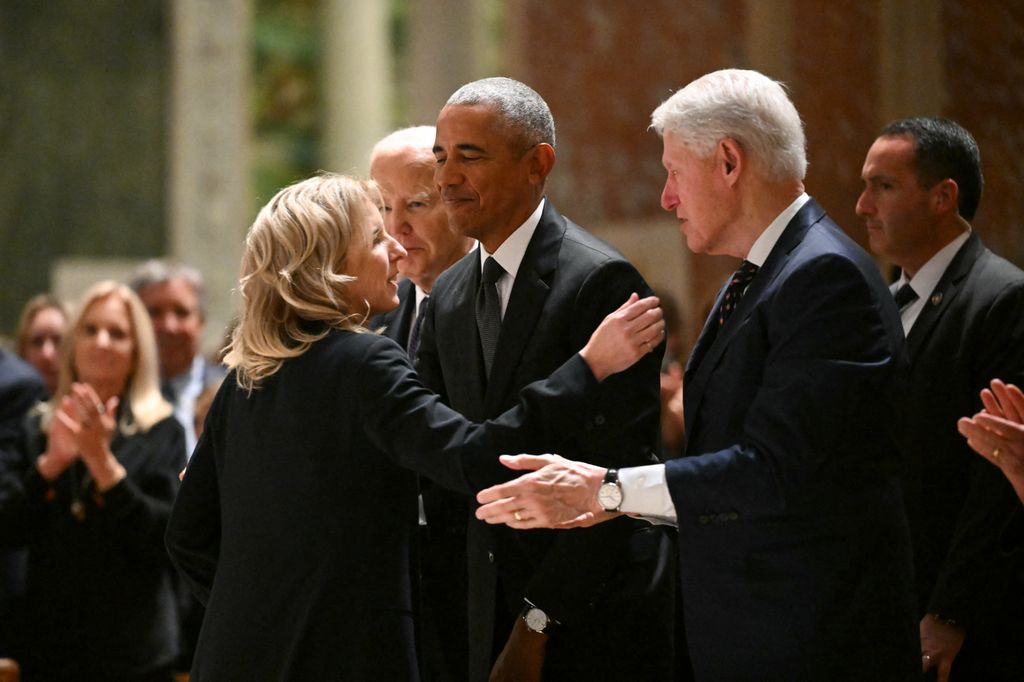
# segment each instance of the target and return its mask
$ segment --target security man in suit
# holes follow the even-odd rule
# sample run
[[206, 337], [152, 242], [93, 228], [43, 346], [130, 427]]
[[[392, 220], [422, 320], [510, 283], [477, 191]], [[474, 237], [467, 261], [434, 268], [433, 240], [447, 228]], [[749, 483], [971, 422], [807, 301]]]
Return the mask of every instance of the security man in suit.
[[652, 113], [652, 128], [662, 136], [666, 179], [660, 203], [677, 217], [688, 246], [694, 252], [734, 256], [744, 262], [722, 288], [684, 372], [685, 440], [683, 455], [664, 464], [617, 470], [548, 455], [505, 458], [509, 466], [537, 471], [479, 493], [478, 517], [523, 528], [604, 522], [625, 511], [678, 525], [680, 584], [689, 657], [697, 681], [900, 681], [920, 679], [909, 535], [896, 476], [899, 455], [893, 419], [905, 374], [904, 341], [895, 305], [871, 257], [854, 243], [804, 190], [805, 139], [799, 114], [780, 84], [755, 71], [729, 69], [704, 75], [674, 94]]
[[[648, 295], [649, 287], [623, 255], [561, 215], [544, 195], [545, 181], [556, 160], [553, 116], [543, 99], [528, 86], [508, 78], [489, 78], [467, 84], [454, 93], [438, 115], [435, 145], [436, 179], [451, 225], [463, 235], [477, 239], [481, 245], [440, 276], [432, 292], [417, 362], [420, 378], [451, 406], [475, 421], [494, 417], [515, 403], [519, 390], [552, 372], [584, 342], [602, 319], [632, 293]], [[663, 531], [625, 517], [606, 527], [558, 532], [523, 532], [502, 528], [491, 529], [473, 520], [468, 531], [469, 585], [470, 680], [486, 680], [490, 672], [521, 680], [670, 679], [672, 667], [672, 585], [670, 540]], [[656, 462], [659, 442], [659, 373], [663, 342], [632, 368], [600, 385], [600, 408], [582, 437], [568, 435], [553, 447], [614, 466]]]
[[889, 123], [868, 151], [862, 174], [865, 187], [855, 208], [866, 223], [871, 250], [899, 266], [903, 271], [892, 288], [900, 308], [910, 362], [910, 389], [901, 439], [906, 461], [904, 495], [913, 542], [924, 670], [935, 669], [939, 680], [1020, 680], [1024, 632], [1018, 622], [1024, 610], [1024, 587], [1019, 566], [999, 551], [999, 536], [1017, 501], [1011, 486], [991, 463], [975, 456], [957, 430], [957, 419], [982, 409], [979, 394], [993, 376], [1018, 384], [1024, 377], [1024, 272], [987, 249], [971, 226], [983, 189], [979, 148], [970, 133], [953, 121], [936, 118], [912, 118]]
[[[376, 143], [370, 157], [370, 176], [379, 185], [384, 202], [384, 222], [386, 231], [404, 247], [406, 255], [398, 261], [398, 271], [405, 279], [399, 285], [399, 307], [374, 319], [370, 328], [384, 327], [383, 333], [398, 342], [415, 361], [419, 343], [422, 320], [435, 281], [440, 274], [467, 253], [476, 242], [450, 228], [444, 205], [433, 181], [435, 162], [432, 150], [435, 134], [434, 126], [417, 126], [394, 131]], [[417, 547], [419, 577], [417, 646], [422, 678], [427, 682], [464, 678], [467, 667], [468, 643], [466, 593], [466, 518], [469, 500], [465, 496], [442, 488], [421, 477], [419, 481], [421, 510]]]

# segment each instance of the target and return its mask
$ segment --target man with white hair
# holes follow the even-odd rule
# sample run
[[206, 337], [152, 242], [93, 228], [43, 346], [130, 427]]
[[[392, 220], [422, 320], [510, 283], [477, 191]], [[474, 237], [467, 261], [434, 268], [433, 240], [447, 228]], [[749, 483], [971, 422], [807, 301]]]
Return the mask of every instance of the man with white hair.
[[[423, 316], [434, 282], [440, 274], [470, 251], [475, 241], [450, 228], [444, 205], [434, 182], [435, 159], [432, 151], [435, 135], [434, 126], [417, 126], [393, 131], [375, 144], [370, 159], [370, 177], [379, 184], [384, 202], [384, 223], [386, 231], [403, 246], [407, 255], [398, 261], [398, 272], [405, 278], [399, 285], [399, 307], [374, 319], [370, 328], [384, 327], [384, 334], [403, 346], [415, 362]], [[422, 677], [427, 681], [463, 678], [467, 666], [466, 539], [467, 497], [432, 484], [421, 477], [420, 484], [421, 513], [417, 547], [419, 578], [417, 647]]]
[[755, 71], [725, 70], [702, 76], [655, 109], [651, 125], [663, 139], [666, 179], [661, 206], [675, 214], [691, 251], [742, 258], [742, 265], [721, 290], [685, 371], [686, 442], [683, 455], [664, 464], [613, 470], [551, 456], [505, 458], [508, 467], [539, 470], [480, 493], [479, 518], [520, 528], [589, 525], [629, 512], [677, 525], [682, 599], [690, 658], [696, 680], [909, 680], [921, 676], [908, 530], [894, 469], [899, 460], [894, 433], [905, 366], [902, 329], [894, 303], [873, 260], [842, 231], [804, 190], [805, 142], [800, 116], [780, 84]]

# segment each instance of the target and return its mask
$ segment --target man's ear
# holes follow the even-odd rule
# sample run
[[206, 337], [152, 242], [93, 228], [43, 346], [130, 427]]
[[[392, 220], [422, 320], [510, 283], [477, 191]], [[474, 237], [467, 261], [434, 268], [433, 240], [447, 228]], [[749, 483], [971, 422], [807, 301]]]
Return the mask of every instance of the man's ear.
[[555, 153], [554, 149], [550, 144], [544, 143], [538, 143], [527, 152], [528, 156], [527, 160], [529, 171], [529, 175], [531, 182], [543, 184], [547, 176], [553, 168], [555, 161]]
[[718, 142], [716, 150], [717, 162], [723, 173], [723, 177], [730, 186], [734, 185], [738, 181], [739, 177], [745, 166], [745, 158], [742, 149], [738, 143], [731, 138], [724, 138]]
[[959, 188], [955, 180], [948, 178], [937, 183], [930, 191], [930, 204], [932, 209], [938, 213], [942, 214], [951, 213], [958, 213]]

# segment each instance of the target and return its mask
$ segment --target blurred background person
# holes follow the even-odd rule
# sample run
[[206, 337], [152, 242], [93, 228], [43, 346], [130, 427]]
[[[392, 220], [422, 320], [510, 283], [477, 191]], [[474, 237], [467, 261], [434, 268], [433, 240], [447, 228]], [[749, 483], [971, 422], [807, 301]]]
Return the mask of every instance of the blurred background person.
[[[452, 229], [434, 180], [435, 159], [432, 151], [435, 135], [434, 126], [420, 126], [397, 130], [377, 142], [370, 156], [370, 175], [379, 186], [383, 200], [384, 229], [405, 249], [406, 255], [398, 260], [397, 269], [405, 279], [398, 285], [399, 306], [371, 320], [370, 328], [384, 327], [383, 333], [405, 348], [414, 364], [419, 343], [420, 324], [436, 277], [471, 250], [476, 242]], [[419, 577], [417, 647], [424, 680], [463, 679], [468, 665], [466, 534], [468, 503], [466, 496], [435, 486], [427, 479], [419, 478], [421, 511], [417, 541]]]
[[45, 381], [49, 394], [53, 394], [57, 387], [60, 344], [68, 325], [69, 311], [63, 302], [50, 294], [40, 294], [30, 299], [22, 310], [16, 332], [17, 353], [38, 371]]
[[[1001, 470], [1013, 487], [1020, 501], [1024, 503], [1024, 394], [1018, 386], [993, 378], [989, 388], [982, 389], [980, 397], [985, 408], [971, 417], [964, 417], [959, 420], [958, 429], [973, 450], [984, 457]], [[1022, 522], [1020, 507], [1014, 513]], [[1024, 530], [1024, 524], [1019, 524], [1021, 532]], [[1024, 541], [1024, 531], [1019, 537]]]
[[[201, 351], [206, 315], [206, 293], [203, 278], [198, 269], [182, 264], [154, 258], [140, 266], [129, 285], [138, 294], [150, 316], [156, 338], [161, 393], [174, 407], [174, 415], [184, 430], [186, 459], [191, 456], [198, 438], [196, 423], [197, 402], [204, 391], [212, 388], [215, 393], [226, 372], [221, 362], [208, 360]], [[182, 640], [177, 670], [182, 673], [189, 671], [203, 617], [203, 607], [175, 575]]]
[[155, 259], [146, 262], [137, 270], [129, 285], [138, 295], [149, 314], [156, 337], [159, 364], [161, 393], [174, 405], [174, 413], [185, 432], [187, 457], [191, 455], [196, 443], [194, 423], [195, 401], [204, 388], [221, 380], [225, 374], [224, 367], [205, 358], [201, 351], [205, 320], [205, 290], [201, 273], [196, 269], [186, 265]]
[[[2, 485], [3, 477], [8, 471], [16, 470], [18, 461], [17, 448], [23, 437], [23, 423], [29, 410], [39, 402], [47, 398], [47, 390], [43, 381], [32, 367], [12, 353], [0, 347], [0, 496], [4, 495]], [[16, 604], [24, 589], [25, 552], [21, 549], [3, 546], [0, 542], [0, 660], [12, 654], [12, 642], [18, 631], [15, 612]]]
[[171, 680], [178, 646], [178, 625], [169, 563], [161, 541], [177, 486], [177, 474], [185, 462], [182, 430], [159, 391], [154, 337], [147, 313], [138, 298], [124, 285], [106, 280], [87, 290], [64, 342], [58, 386], [52, 400], [32, 413], [21, 449], [22, 471], [7, 471], [0, 486], [0, 540], [28, 545], [24, 638], [19, 657], [25, 681], [42, 680]]

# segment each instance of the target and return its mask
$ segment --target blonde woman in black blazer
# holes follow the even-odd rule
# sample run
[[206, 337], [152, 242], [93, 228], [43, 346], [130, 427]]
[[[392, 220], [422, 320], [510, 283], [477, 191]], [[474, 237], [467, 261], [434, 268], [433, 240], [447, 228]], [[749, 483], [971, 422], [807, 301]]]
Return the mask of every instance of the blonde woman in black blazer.
[[247, 237], [240, 287], [244, 308], [225, 362], [233, 369], [212, 406], [201, 439], [187, 469], [166, 536], [171, 557], [207, 609], [191, 673], [194, 681], [233, 679], [290, 680], [417, 680], [408, 554], [417, 516], [414, 469], [452, 488], [472, 494], [492, 481], [511, 477], [496, 459], [503, 452], [536, 452], [558, 447], [561, 432], [586, 425], [588, 396], [600, 379], [633, 363], [660, 341], [663, 325], [654, 299], [630, 300], [599, 329], [588, 345], [547, 380], [527, 387], [518, 407], [481, 427], [470, 424], [421, 386], [401, 346], [363, 328], [363, 320], [397, 306], [396, 265], [404, 250], [386, 234], [370, 188], [351, 178], [324, 174], [283, 189], [259, 214]]

